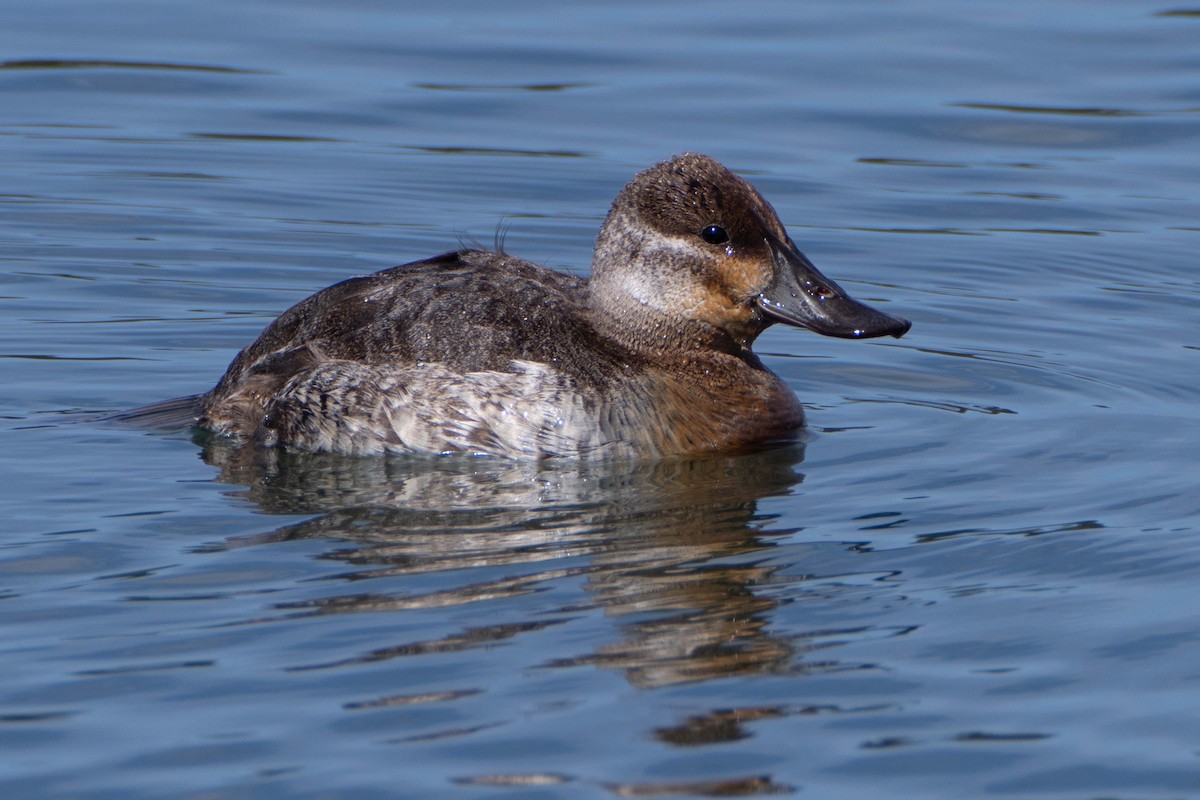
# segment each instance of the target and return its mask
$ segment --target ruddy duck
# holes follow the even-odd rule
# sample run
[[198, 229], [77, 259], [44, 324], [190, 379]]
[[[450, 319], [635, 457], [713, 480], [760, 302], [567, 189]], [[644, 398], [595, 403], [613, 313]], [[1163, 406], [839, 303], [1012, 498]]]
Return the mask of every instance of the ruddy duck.
[[358, 455], [464, 452], [517, 458], [674, 455], [738, 449], [786, 436], [805, 425], [802, 407], [790, 389], [751, 352], [752, 342], [767, 326], [779, 322], [846, 339], [904, 335], [911, 323], [857, 302], [815, 268], [793, 243], [771, 206], [749, 183], [706, 155], [682, 154], [638, 174], [616, 197], [596, 242], [590, 279], [551, 270], [500, 252], [466, 249], [339, 282], [292, 306], [236, 357], [214, 389], [197, 399], [198, 425], [260, 445]]

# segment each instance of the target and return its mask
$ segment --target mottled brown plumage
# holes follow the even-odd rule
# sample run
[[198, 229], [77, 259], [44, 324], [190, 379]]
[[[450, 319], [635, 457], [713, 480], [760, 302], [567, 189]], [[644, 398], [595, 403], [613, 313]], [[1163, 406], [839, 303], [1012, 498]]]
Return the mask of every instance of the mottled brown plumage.
[[802, 408], [792, 393], [749, 349], [756, 336], [776, 320], [850, 338], [904, 334], [909, 323], [858, 304], [816, 270], [794, 246], [772, 208], [748, 183], [705, 155], [684, 154], [638, 174], [619, 194], [598, 237], [591, 279], [585, 280], [495, 252], [467, 249], [340, 282], [289, 308], [236, 358], [215, 388], [199, 400], [199, 425], [256, 443], [365, 455], [389, 452], [465, 452], [517, 457], [624, 455], [657, 456], [739, 448], [786, 435], [804, 424]]

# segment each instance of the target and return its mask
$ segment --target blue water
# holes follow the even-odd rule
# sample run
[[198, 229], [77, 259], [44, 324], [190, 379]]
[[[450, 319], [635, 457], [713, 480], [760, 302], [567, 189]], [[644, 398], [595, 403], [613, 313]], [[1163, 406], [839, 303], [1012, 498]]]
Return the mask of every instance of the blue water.
[[[7, 798], [578, 798], [790, 794], [818, 798], [1200, 798], [1200, 501], [1195, 466], [1200, 436], [1200, 7], [1096, 0], [548, 4], [113, 0], [97, 2], [0, 3], [0, 713], [0, 796]], [[915, 321], [904, 340], [849, 342], [772, 328], [755, 348], [808, 405], [812, 432], [794, 446], [738, 457], [628, 465], [306, 457], [251, 458], [226, 445], [95, 421], [96, 415], [210, 388], [234, 354], [289, 304], [334, 281], [502, 235], [510, 253], [585, 273], [595, 232], [618, 188], [637, 171], [682, 149], [708, 152], [756, 183], [814, 263], [858, 297]]]

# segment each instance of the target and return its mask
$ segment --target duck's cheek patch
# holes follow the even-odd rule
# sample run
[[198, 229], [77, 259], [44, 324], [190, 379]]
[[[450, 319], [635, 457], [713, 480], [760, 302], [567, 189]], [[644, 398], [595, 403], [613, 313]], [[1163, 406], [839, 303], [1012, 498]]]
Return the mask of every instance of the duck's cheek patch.
[[756, 296], [770, 283], [773, 276], [773, 265], [768, 261], [760, 258], [733, 255], [721, 264], [720, 273], [726, 293], [732, 298], [750, 298]]
[[687, 309], [686, 316], [717, 327], [722, 328], [749, 322], [755, 313], [754, 304], [747, 304], [729, 296], [723, 291], [709, 290], [707, 291], [697, 291], [692, 297]]

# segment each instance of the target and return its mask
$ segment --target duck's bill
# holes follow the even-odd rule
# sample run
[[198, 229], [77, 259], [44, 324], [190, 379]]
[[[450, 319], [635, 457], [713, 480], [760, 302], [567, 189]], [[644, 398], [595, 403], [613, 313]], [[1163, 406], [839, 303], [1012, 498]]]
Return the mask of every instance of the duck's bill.
[[776, 269], [774, 284], [756, 298], [759, 306], [771, 320], [809, 329], [823, 335], [845, 338], [869, 338], [889, 335], [901, 338], [912, 325], [908, 320], [878, 310], [852, 299], [841, 287], [821, 274], [801, 252], [784, 242], [768, 241]]

